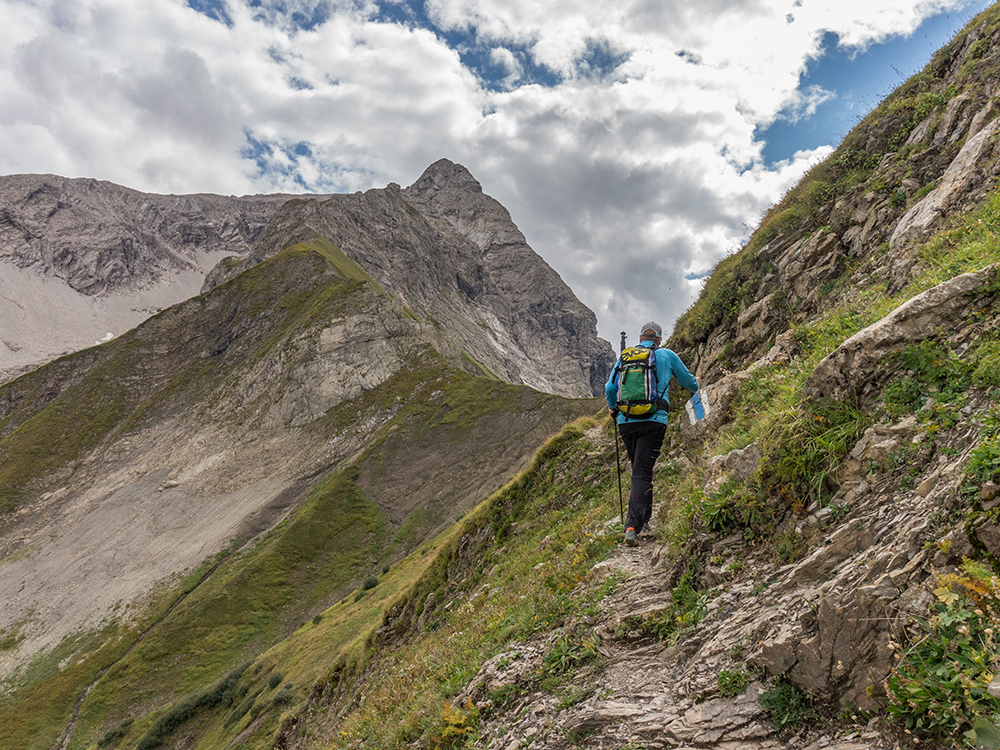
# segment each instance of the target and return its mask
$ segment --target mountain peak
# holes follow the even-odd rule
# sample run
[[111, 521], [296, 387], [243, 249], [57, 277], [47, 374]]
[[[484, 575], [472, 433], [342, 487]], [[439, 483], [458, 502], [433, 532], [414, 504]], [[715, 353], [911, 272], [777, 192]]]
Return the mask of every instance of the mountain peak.
[[407, 188], [407, 192], [413, 195], [426, 198], [431, 196], [443, 189], [452, 189], [475, 192], [482, 192], [481, 185], [466, 167], [443, 158], [430, 165], [416, 182]]

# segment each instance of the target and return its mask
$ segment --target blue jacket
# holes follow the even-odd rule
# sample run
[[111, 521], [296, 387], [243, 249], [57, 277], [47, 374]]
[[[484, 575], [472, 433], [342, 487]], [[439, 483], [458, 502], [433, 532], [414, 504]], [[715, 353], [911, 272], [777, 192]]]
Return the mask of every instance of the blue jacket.
[[[666, 348], [655, 349], [657, 379], [660, 397], [667, 402], [670, 380], [672, 376], [685, 388], [693, 393], [699, 390], [698, 382], [675, 353], [671, 350]], [[617, 411], [617, 366], [612, 372], [606, 385], [606, 399], [610, 409]], [[645, 421], [655, 421], [666, 425], [668, 421], [668, 413], [666, 409], [658, 409], [652, 418], [646, 420], [626, 419], [624, 415], [618, 413], [618, 423]], [[641, 341], [640, 346], [651, 348], [655, 345], [652, 341]]]

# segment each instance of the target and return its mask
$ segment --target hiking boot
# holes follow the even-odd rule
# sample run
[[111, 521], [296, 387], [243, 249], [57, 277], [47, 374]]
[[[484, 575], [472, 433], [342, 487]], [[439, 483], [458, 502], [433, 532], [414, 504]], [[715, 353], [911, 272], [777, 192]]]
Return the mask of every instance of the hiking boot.
[[648, 522], [643, 524], [639, 532], [638, 531], [639, 535], [645, 535], [651, 532], [650, 526]]
[[627, 546], [634, 547], [638, 546], [638, 538], [634, 528], [628, 527], [625, 531], [625, 537], [624, 542]]

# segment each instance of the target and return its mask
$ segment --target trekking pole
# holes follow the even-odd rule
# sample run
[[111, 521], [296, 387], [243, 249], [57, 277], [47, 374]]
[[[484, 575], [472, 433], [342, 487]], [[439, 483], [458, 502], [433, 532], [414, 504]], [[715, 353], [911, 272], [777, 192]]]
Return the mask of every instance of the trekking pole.
[[620, 519], [624, 529], [624, 516], [623, 499], [621, 475], [620, 455], [618, 435], [618, 429], [617, 418], [613, 417], [615, 420], [615, 436], [616, 458], [618, 473], [618, 483], [620, 506]]
[[[617, 419], [617, 415], [612, 416], [614, 421], [615, 429], [615, 436], [616, 458], [618, 478], [618, 483], [620, 506], [620, 520], [624, 529], [624, 516], [620, 458], [618, 426]], [[627, 334], [622, 330], [620, 342], [620, 353], [624, 351], [626, 347], [626, 342]]]

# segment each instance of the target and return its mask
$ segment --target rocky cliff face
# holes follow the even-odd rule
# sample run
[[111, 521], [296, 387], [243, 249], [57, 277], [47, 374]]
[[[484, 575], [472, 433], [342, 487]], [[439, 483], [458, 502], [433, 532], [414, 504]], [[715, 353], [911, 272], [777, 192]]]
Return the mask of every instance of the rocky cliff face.
[[204, 268], [204, 256], [222, 253], [246, 254], [277, 208], [290, 197], [281, 195], [238, 197], [203, 194], [168, 196], [143, 193], [110, 183], [91, 179], [71, 179], [48, 175], [15, 175], [0, 177], [0, 259], [21, 268], [30, 268], [63, 281], [72, 289], [89, 296], [141, 289], [179, 271]]
[[443, 159], [428, 168], [418, 181], [404, 190], [393, 184], [384, 189], [320, 199], [293, 200], [283, 206], [245, 263], [220, 265], [207, 279], [206, 289], [285, 247], [317, 234], [332, 242], [368, 272], [381, 285], [403, 300], [415, 315], [430, 322], [453, 339], [458, 350], [502, 379], [565, 395], [599, 395], [615, 359], [611, 345], [596, 337], [596, 318], [527, 243], [501, 204], [483, 193], [480, 185], [465, 168]]
[[925, 69], [894, 92], [850, 134], [827, 161], [817, 166], [766, 216], [748, 246], [720, 265], [701, 300], [678, 322], [671, 345], [692, 358], [701, 376], [713, 381], [760, 358], [785, 332], [839, 306], [859, 289], [880, 288], [891, 295], [906, 287], [927, 265], [916, 249], [995, 189], [1000, 172], [995, 72], [998, 62], [996, 32], [990, 20], [974, 22], [934, 57]]
[[361, 194], [311, 197], [271, 196], [228, 197], [209, 195], [165, 196], [145, 194], [105, 182], [34, 175], [0, 177], [0, 313], [5, 323], [0, 335], [0, 377], [7, 379], [56, 355], [119, 335], [154, 313], [212, 286], [297, 241], [323, 236], [337, 244], [381, 284], [452, 339], [455, 361], [472, 370], [483, 367], [505, 380], [564, 395], [589, 395], [600, 391], [614, 356], [610, 346], [596, 337], [596, 320], [548, 265], [531, 250], [502, 205], [482, 193], [481, 185], [462, 167], [442, 159], [407, 191], [394, 186]]
[[43, 175], [0, 176], [0, 320], [0, 383], [58, 355], [90, 345], [110, 334], [118, 336], [158, 311], [197, 294], [206, 273], [226, 254], [247, 254], [275, 211], [289, 196], [254, 196], [238, 198], [203, 194], [175, 196], [147, 194], [103, 181]]

